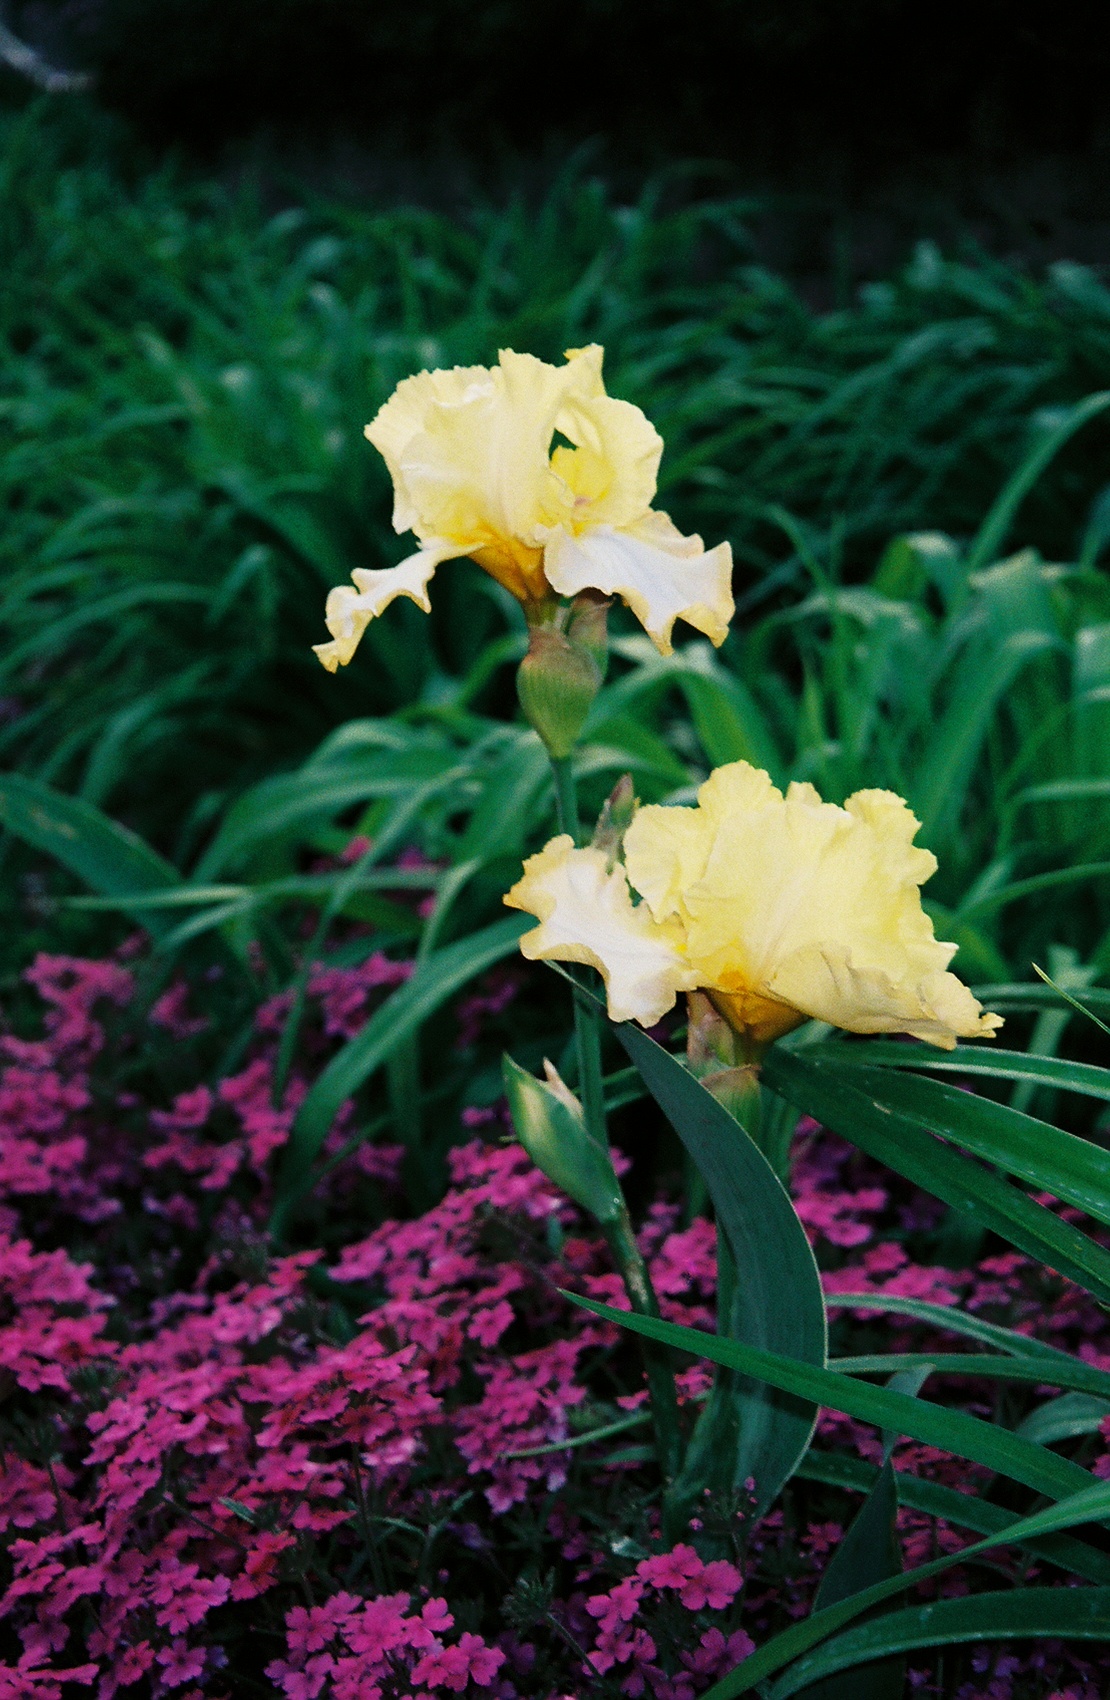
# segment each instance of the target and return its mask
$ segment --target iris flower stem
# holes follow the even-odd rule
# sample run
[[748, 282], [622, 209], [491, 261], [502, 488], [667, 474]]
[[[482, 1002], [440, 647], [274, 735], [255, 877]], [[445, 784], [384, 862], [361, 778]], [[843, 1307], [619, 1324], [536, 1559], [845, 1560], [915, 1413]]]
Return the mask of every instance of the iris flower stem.
[[570, 835], [577, 845], [579, 841], [580, 825], [575, 782], [571, 757], [559, 758], [550, 757], [553, 775], [558, 823], [561, 831]]
[[[664, 1480], [669, 1491], [680, 1471], [684, 1449], [678, 1417], [677, 1397], [673, 1372], [666, 1349], [643, 1338], [642, 1345], [658, 1453]], [[603, 1225], [603, 1231], [624, 1284], [633, 1311], [649, 1317], [659, 1317], [659, 1309], [646, 1263], [637, 1245], [630, 1216], [626, 1206], [615, 1221]]]
[[[605, 1150], [609, 1150], [604, 1099], [600, 1037], [600, 1017], [595, 1002], [576, 991], [573, 1000], [579, 1074], [578, 1087], [587, 1132]], [[641, 1338], [660, 1464], [669, 1489], [681, 1468], [683, 1448], [673, 1370], [665, 1347]], [[639, 1249], [622, 1188], [622, 1209], [616, 1220], [601, 1225], [634, 1312], [651, 1317], [659, 1317], [659, 1309], [646, 1262]], [[570, 758], [551, 760], [560, 828], [579, 843], [580, 829], [576, 790]]]

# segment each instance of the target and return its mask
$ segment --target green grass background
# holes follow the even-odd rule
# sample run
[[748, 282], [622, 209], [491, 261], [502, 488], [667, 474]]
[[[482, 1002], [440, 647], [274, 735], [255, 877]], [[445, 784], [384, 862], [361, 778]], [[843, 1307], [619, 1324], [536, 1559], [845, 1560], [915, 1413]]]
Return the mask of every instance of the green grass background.
[[[431, 620], [402, 603], [371, 627], [355, 665], [332, 679], [314, 661], [326, 591], [356, 567], [390, 565], [406, 547], [390, 530], [388, 478], [361, 429], [400, 378], [418, 367], [488, 361], [506, 344], [551, 359], [588, 339], [604, 342], [610, 390], [643, 405], [666, 439], [660, 499], [682, 527], [734, 544], [740, 617], [720, 656], [695, 643], [681, 665], [659, 666], [624, 620], [583, 783], [592, 802], [630, 765], [642, 797], [684, 796], [713, 763], [743, 755], [840, 798], [859, 785], [890, 785], [911, 799], [942, 870], [928, 890], [973, 979], [1028, 978], [1031, 959], [1079, 964], [1091, 980], [1110, 962], [1104, 859], [1110, 856], [1110, 606], [1101, 552], [1110, 533], [1110, 426], [1096, 397], [1110, 381], [1110, 290], [1095, 272], [1064, 261], [1036, 276], [973, 251], [945, 254], [928, 242], [836, 311], [818, 311], [754, 259], [759, 203], [706, 192], [697, 168], [675, 167], [630, 198], [574, 159], [543, 191], [436, 211], [211, 180], [179, 165], [146, 163], [87, 106], [38, 102], [0, 118], [0, 630], [0, 762], [134, 827], [187, 878], [216, 868], [229, 809], [255, 823], [232, 859], [237, 880], [289, 879], [357, 826], [416, 841], [447, 862], [480, 860], [469, 920], [492, 918], [507, 872], [551, 822], [545, 787], [531, 780], [511, 682], [523, 630], [516, 607], [467, 562], [440, 570]], [[64, 893], [9, 837], [7, 904], [23, 950], [45, 914], [35, 878]], [[462, 764], [466, 782], [422, 799], [413, 788]], [[303, 804], [279, 830], [272, 813], [278, 781]], [[303, 891], [252, 905], [250, 914], [309, 903]], [[490, 832], [515, 797], [513, 833]], [[387, 745], [396, 770], [391, 792], [379, 772]], [[317, 783], [340, 767], [339, 790]]]

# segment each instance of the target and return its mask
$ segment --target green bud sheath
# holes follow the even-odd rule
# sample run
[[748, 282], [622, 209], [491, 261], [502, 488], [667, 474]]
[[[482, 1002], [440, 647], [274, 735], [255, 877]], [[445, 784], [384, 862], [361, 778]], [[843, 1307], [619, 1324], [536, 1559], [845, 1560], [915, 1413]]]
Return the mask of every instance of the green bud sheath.
[[591, 657], [598, 671], [600, 681], [604, 680], [608, 664], [608, 640], [607, 617], [612, 600], [595, 591], [584, 591], [575, 598], [572, 604], [566, 629], [568, 638], [574, 647], [583, 650]]
[[601, 682], [601, 672], [589, 649], [571, 642], [564, 633], [549, 625], [532, 625], [529, 649], [518, 670], [517, 681], [518, 696], [526, 718], [539, 735], [553, 761], [565, 759], [572, 751]]
[[622, 857], [624, 836], [634, 816], [638, 804], [630, 774], [625, 774], [618, 782], [603, 806], [592, 836], [591, 843], [594, 848], [602, 851], [611, 867]]
[[578, 1101], [549, 1066], [549, 1081], [540, 1081], [506, 1055], [503, 1059], [503, 1076], [515, 1132], [534, 1163], [558, 1186], [604, 1226], [615, 1222], [624, 1212], [624, 1202], [609, 1152], [589, 1135]]

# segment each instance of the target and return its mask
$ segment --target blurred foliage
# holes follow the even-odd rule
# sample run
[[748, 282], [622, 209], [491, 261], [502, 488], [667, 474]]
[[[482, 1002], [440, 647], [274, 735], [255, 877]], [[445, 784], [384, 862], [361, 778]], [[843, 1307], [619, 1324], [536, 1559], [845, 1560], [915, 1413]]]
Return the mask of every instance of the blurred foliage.
[[[144, 174], [81, 107], [33, 107], [4, 121], [1, 150], [0, 407], [5, 422], [0, 758], [127, 819], [177, 860], [190, 858], [237, 787], [303, 758], [339, 720], [458, 696], [496, 717], [511, 712], [517, 613], [469, 563], [440, 570], [431, 623], [405, 604], [372, 627], [358, 667], [330, 680], [308, 651], [322, 635], [323, 593], [356, 566], [390, 564], [405, 548], [390, 532], [388, 478], [360, 428], [409, 370], [490, 359], [501, 344], [549, 357], [592, 338], [605, 343], [610, 389], [643, 405], [666, 437], [662, 497], [683, 527], [732, 538], [757, 669], [771, 656], [749, 616], [839, 580], [867, 579], [890, 536], [925, 525], [968, 535], [1009, 471], [1067, 403], [1100, 385], [1110, 364], [1110, 293], [1091, 272], [1063, 264], [1037, 281], [985, 260], [951, 261], [924, 245], [900, 277], [869, 287], [845, 310], [821, 316], [750, 259], [751, 203], [705, 198], [677, 171], [625, 205], [574, 161], [542, 199], [471, 205], [458, 215], [321, 202], [303, 194], [275, 214], [255, 194], [185, 177], [169, 166]], [[1022, 535], [1053, 553], [1097, 557], [1104, 529], [1105, 424], [1095, 423], [1051, 463], [1022, 509]], [[818, 616], [812, 601], [787, 622], [807, 642]], [[797, 684], [802, 650], [786, 659], [780, 635], [773, 657]]]
[[[403, 602], [372, 624], [354, 665], [331, 678], [314, 661], [326, 590], [356, 567], [396, 561], [388, 479], [360, 429], [402, 376], [419, 367], [489, 360], [501, 344], [552, 357], [593, 337], [606, 345], [611, 390], [643, 404], [664, 435], [663, 499], [683, 527], [735, 545], [740, 615], [721, 653], [697, 641], [665, 661], [619, 617], [611, 676], [592, 713], [579, 773], [587, 810], [629, 769], [642, 799], [686, 798], [713, 764], [744, 757], [837, 800], [860, 786], [887, 785], [910, 799], [942, 869], [926, 893], [968, 979], [1026, 982], [1033, 959], [1080, 986], [1098, 978], [1110, 957], [1104, 873], [1110, 850], [1110, 599], [1100, 559], [1110, 526], [1105, 476], [1110, 293], [1094, 273], [1063, 264], [1038, 281], [982, 259], [949, 260], [925, 245], [899, 277], [867, 287], [853, 306], [821, 316], [749, 259], [751, 205], [679, 195], [677, 178], [624, 205], [574, 162], [541, 201], [471, 205], [463, 216], [313, 202], [267, 211], [256, 197], [175, 174], [131, 172], [105, 132], [70, 106], [63, 121], [36, 107], [8, 120], [3, 143], [0, 406], [5, 422], [0, 759], [27, 778], [2, 789], [9, 869], [24, 870], [21, 951], [51, 937], [54, 897], [79, 890], [24, 858], [47, 849], [102, 902], [152, 926], [167, 964], [179, 948], [228, 951], [271, 989], [292, 982], [303, 950], [324, 956], [357, 922], [365, 949], [418, 939], [425, 955], [493, 925], [520, 858], [553, 823], [542, 754], [517, 717], [512, 673], [524, 645], [519, 608], [470, 563], [450, 563], [437, 574], [430, 620]], [[410, 845], [435, 864], [433, 919], [420, 922], [391, 862]], [[374, 844], [350, 869], [331, 863], [355, 833]]]

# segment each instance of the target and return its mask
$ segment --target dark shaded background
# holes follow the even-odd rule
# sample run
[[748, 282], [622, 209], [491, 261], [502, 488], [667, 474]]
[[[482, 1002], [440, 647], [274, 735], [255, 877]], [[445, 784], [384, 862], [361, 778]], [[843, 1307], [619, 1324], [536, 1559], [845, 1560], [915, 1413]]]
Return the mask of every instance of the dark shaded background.
[[282, 169], [378, 194], [439, 201], [503, 174], [515, 185], [530, 165], [543, 171], [588, 138], [608, 174], [639, 176], [670, 160], [696, 158], [723, 166], [728, 186], [776, 195], [778, 210], [762, 234], [763, 260], [792, 274], [857, 279], [896, 262], [914, 236], [968, 234], [1006, 257], [1110, 260], [1110, 4], [1008, 0], [9, 0], [6, 21], [58, 63], [92, 69], [98, 102], [121, 115], [152, 148], [182, 150], [207, 167]]
[[1104, 4], [1048, 4], [1041, 0], [492, 0], [38, 0], [15, 8], [12, 23], [98, 70], [103, 97], [157, 137], [206, 146], [261, 123], [347, 124], [367, 138], [398, 124], [418, 144], [434, 132], [468, 142], [493, 133], [529, 143], [539, 130], [605, 132], [633, 154], [709, 152], [782, 158], [806, 154], [829, 140], [874, 166], [890, 151], [1109, 148], [1110, 9]]

